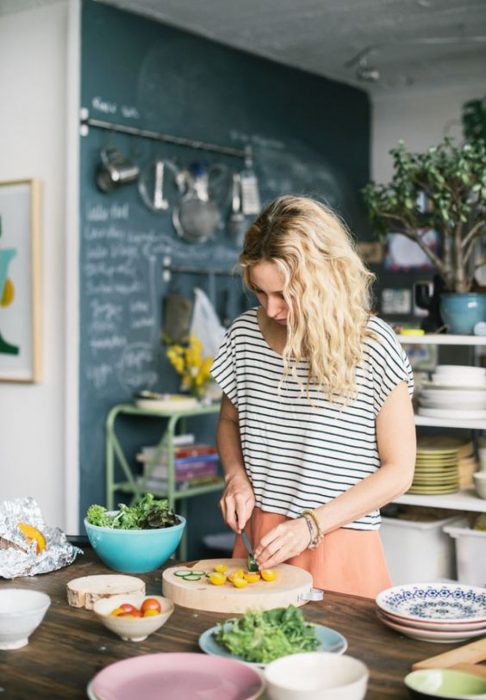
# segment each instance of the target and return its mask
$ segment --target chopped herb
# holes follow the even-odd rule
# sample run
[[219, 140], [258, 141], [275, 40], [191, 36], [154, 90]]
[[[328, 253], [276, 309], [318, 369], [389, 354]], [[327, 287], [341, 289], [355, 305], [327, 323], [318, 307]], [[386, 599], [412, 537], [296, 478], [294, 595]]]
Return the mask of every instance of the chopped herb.
[[170, 527], [179, 524], [179, 518], [169, 507], [167, 498], [158, 500], [150, 493], [146, 493], [135, 506], [128, 506], [124, 504], [119, 504], [117, 512], [109, 513], [105, 507], [98, 505], [89, 506], [86, 517], [89, 524], [117, 529], [146, 529]]
[[232, 618], [219, 625], [215, 635], [216, 640], [233, 654], [249, 662], [258, 663], [267, 663], [282, 656], [307, 651], [313, 651], [320, 647], [320, 642], [316, 637], [314, 625], [306, 623], [301, 611], [293, 605], [286, 608], [277, 608], [266, 611], [247, 612], [242, 618]]

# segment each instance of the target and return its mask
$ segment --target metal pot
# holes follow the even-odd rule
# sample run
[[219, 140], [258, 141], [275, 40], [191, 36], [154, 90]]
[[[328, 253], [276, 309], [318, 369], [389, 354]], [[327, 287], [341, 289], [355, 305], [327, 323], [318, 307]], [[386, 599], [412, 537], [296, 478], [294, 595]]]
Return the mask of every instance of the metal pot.
[[198, 243], [214, 238], [217, 229], [221, 222], [221, 215], [216, 203], [209, 198], [208, 189], [208, 170], [200, 163], [193, 163], [190, 168], [179, 173], [177, 180], [180, 190], [184, 193], [181, 198], [173, 213], [173, 224], [178, 235], [187, 242]]

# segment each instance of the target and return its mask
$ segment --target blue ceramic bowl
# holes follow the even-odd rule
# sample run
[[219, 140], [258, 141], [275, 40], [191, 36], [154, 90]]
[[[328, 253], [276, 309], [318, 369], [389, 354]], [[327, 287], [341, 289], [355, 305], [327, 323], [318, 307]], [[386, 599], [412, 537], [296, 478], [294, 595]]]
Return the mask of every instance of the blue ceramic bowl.
[[137, 530], [115, 529], [93, 525], [84, 520], [85, 527], [90, 543], [102, 561], [113, 570], [125, 573], [146, 573], [155, 570], [168, 560], [178, 546], [182, 537], [186, 521], [183, 517], [177, 516], [181, 522], [177, 525], [165, 528]]

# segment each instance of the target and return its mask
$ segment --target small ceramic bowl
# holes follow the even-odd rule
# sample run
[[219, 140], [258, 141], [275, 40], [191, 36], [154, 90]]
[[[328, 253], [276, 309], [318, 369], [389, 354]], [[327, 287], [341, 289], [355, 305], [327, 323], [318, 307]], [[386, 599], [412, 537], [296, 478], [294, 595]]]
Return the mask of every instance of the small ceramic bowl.
[[0, 591], [0, 649], [18, 649], [28, 644], [29, 637], [41, 622], [51, 602], [50, 597], [42, 592], [17, 588], [6, 588]]
[[369, 674], [366, 665], [353, 657], [325, 652], [309, 652], [282, 657], [268, 664], [263, 673], [267, 686], [266, 692], [269, 700], [328, 700], [362, 700], [365, 696]]
[[147, 573], [155, 570], [168, 560], [180, 543], [186, 522], [182, 516], [178, 516], [179, 524], [165, 528], [157, 528], [138, 530], [116, 529], [92, 525], [85, 518], [84, 523], [90, 543], [102, 561], [111, 569], [124, 573]]
[[480, 471], [473, 474], [474, 482], [476, 491], [480, 498], [486, 499], [486, 470]]
[[[151, 634], [164, 625], [174, 610], [174, 604], [167, 598], [160, 596], [145, 595], [140, 593], [113, 596], [96, 601], [93, 608], [94, 612], [103, 625], [126, 641], [140, 642], [144, 640]], [[161, 607], [161, 614], [145, 617], [123, 617], [111, 615], [112, 611], [124, 603], [130, 603], [139, 609], [144, 599], [149, 597], [156, 599]]]
[[459, 700], [486, 700], [486, 679], [469, 673], [451, 669], [424, 669], [410, 673], [404, 678], [404, 682], [411, 692], [413, 697], [445, 698]]

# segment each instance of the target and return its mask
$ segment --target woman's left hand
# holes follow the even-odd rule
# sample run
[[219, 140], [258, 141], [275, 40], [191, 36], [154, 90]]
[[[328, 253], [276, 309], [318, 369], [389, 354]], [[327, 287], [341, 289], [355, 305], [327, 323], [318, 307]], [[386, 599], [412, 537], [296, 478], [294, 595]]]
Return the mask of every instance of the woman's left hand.
[[309, 531], [303, 516], [280, 524], [274, 528], [263, 537], [253, 553], [260, 569], [267, 569], [275, 566], [304, 551], [309, 546]]

